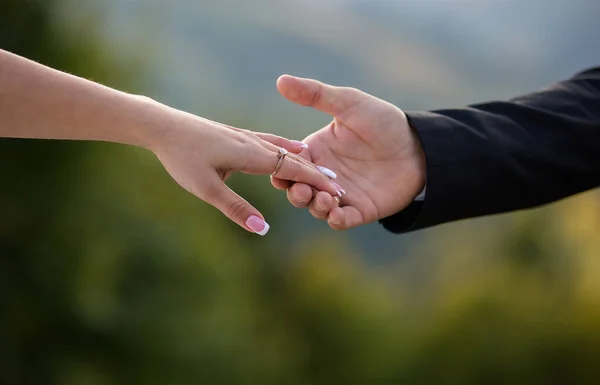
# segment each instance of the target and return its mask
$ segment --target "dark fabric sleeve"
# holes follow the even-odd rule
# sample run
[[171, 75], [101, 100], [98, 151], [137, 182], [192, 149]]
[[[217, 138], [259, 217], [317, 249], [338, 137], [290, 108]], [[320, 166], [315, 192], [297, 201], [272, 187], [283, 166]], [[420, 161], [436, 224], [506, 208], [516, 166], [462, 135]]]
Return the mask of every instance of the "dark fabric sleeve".
[[600, 67], [582, 72], [570, 79], [543, 90], [506, 101], [495, 101], [473, 105], [466, 108], [407, 113], [411, 126], [416, 130], [425, 151], [427, 167], [427, 190], [424, 202], [414, 202], [404, 210], [380, 221], [385, 228], [396, 233], [416, 230], [452, 221], [540, 206], [596, 187], [600, 185]]

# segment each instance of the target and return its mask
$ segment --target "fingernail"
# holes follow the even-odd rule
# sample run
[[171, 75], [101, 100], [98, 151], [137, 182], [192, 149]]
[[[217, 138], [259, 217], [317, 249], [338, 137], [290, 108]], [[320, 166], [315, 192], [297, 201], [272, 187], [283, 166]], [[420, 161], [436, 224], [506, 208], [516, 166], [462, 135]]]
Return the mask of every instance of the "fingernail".
[[[335, 187], [337, 192], [342, 194], [345, 195], [346, 193], [346, 191], [339, 185], [336, 182], [332, 181], [331, 182], [334, 186]], [[341, 198], [341, 195], [340, 196]]]
[[304, 149], [308, 148], [308, 145], [307, 144], [300, 141], [292, 140], [291, 139], [291, 143], [292, 143]]
[[336, 193], [337, 196], [341, 198], [343, 195], [342, 191], [339, 190], [337, 186], [333, 185], [335, 189]]
[[261, 236], [262, 236], [266, 235], [270, 228], [270, 225], [264, 221], [264, 220], [257, 216], [252, 215], [247, 219], [246, 224], [252, 231]]
[[318, 170], [323, 174], [333, 179], [335, 179], [337, 178], [337, 174], [331, 170], [325, 167], [321, 166], [317, 166]]
[[335, 218], [334, 216], [330, 215], [328, 219], [328, 223], [330, 224], [334, 224], [335, 225], [340, 224], [339, 220], [338, 219], [340, 218]]

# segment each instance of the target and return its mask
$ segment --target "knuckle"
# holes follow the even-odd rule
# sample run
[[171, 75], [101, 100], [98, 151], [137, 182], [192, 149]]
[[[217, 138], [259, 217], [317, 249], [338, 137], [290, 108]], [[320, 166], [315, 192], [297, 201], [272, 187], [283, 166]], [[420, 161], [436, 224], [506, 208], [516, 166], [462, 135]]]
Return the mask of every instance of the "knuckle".
[[257, 137], [260, 139], [265, 140], [275, 145], [283, 144], [285, 141], [285, 139], [283, 137], [272, 134], [261, 134], [263, 135], [262, 139], [261, 137]]
[[247, 130], [238, 128], [233, 133], [232, 138], [232, 142], [237, 150], [244, 150], [244, 148], [250, 147], [255, 144], [258, 139], [254, 134]]
[[360, 99], [361, 101], [364, 95], [365, 95], [364, 92], [356, 88], [350, 87], [344, 89], [345, 94], [346, 92], [347, 100], [347, 106], [348, 108], [354, 106], [359, 103]]
[[304, 181], [305, 182], [310, 182], [311, 170], [294, 156], [290, 156], [288, 155], [287, 159], [289, 160], [289, 164], [288, 179], [300, 182]]
[[355, 95], [360, 93], [362, 92], [358, 89], [354, 87], [346, 87], [345, 90], [352, 95]]
[[323, 86], [322, 84], [318, 84], [318, 85], [315, 90], [315, 91], [312, 95], [309, 101], [308, 101], [310, 106], [314, 106], [318, 104], [321, 99], [323, 92]]
[[237, 132], [236, 139], [237, 144], [243, 146], [247, 146], [252, 140], [252, 134], [244, 130], [240, 129], [241, 130]]
[[235, 164], [236, 171], [247, 172], [251, 171], [254, 167], [255, 169], [260, 160], [262, 161], [266, 154], [264, 148], [257, 143], [249, 141], [246, 141], [239, 144], [236, 150], [233, 155], [235, 160], [234, 164]]
[[155, 100], [145, 95], [135, 94], [132, 95], [132, 96], [137, 99], [145, 103], [151, 104], [149, 103], [155, 103]]
[[256, 145], [257, 144], [263, 141], [263, 139], [255, 133], [249, 130], [245, 129], [240, 129], [240, 131], [248, 144]]
[[233, 202], [228, 205], [225, 214], [230, 218], [240, 218], [244, 212], [246, 207], [246, 203], [240, 200], [238, 200]]
[[354, 98], [357, 98], [362, 95], [363, 95], [363, 91], [353, 87], [347, 87], [346, 89], [345, 87], [345, 91], [350, 97]]

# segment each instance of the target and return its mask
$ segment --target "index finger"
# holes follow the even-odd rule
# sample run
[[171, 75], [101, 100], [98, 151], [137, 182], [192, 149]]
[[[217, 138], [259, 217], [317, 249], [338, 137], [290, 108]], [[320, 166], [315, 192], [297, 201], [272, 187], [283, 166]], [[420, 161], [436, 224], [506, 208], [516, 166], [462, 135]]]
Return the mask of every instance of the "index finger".
[[307, 184], [320, 191], [325, 191], [333, 195], [339, 195], [336, 187], [327, 176], [322, 173], [316, 166], [309, 162], [298, 158], [297, 155], [289, 153], [285, 150], [285, 155], [280, 155], [278, 152], [269, 150], [265, 148], [261, 148], [253, 157], [246, 161], [246, 166], [240, 171], [250, 174], [270, 174], [280, 179]]

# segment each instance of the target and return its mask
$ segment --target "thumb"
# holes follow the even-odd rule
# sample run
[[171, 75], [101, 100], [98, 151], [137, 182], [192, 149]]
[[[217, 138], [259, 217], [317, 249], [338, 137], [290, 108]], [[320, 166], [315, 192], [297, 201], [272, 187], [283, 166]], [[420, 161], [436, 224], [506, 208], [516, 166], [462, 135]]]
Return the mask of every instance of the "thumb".
[[204, 200], [218, 209], [230, 219], [245, 229], [262, 236], [266, 235], [270, 228], [269, 224], [265, 221], [261, 213], [245, 200], [233, 191], [224, 183], [220, 179], [209, 186], [204, 194]]
[[330, 85], [322, 83], [316, 80], [296, 77], [288, 75], [282, 75], [277, 81], [277, 88], [281, 95], [292, 102], [305, 106], [311, 107], [330, 115], [335, 116], [339, 115], [346, 111], [358, 103], [364, 96], [362, 92], [354, 88], [340, 87]]

